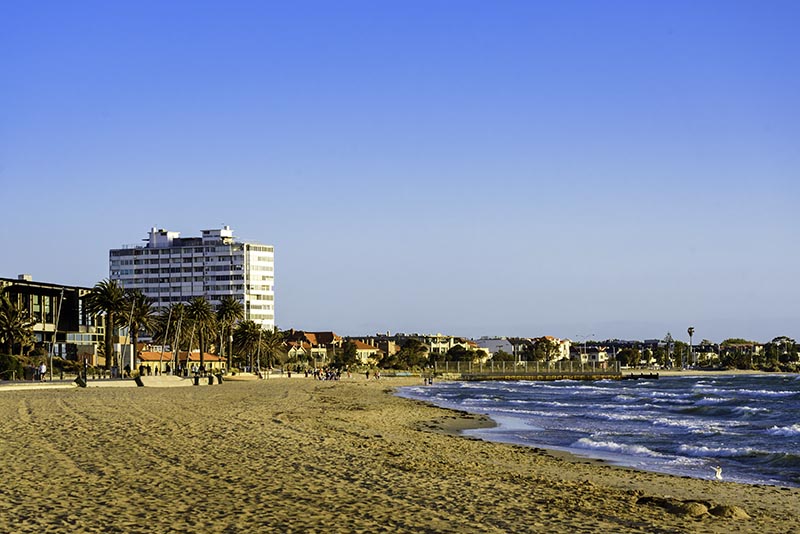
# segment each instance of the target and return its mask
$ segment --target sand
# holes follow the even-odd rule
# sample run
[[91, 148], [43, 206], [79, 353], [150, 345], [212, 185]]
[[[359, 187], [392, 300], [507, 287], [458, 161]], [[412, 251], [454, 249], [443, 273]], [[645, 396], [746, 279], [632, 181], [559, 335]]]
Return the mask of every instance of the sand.
[[184, 388], [98, 388], [1, 392], [0, 397], [0, 470], [1, 474], [0, 529], [7, 532], [198, 532], [221, 533], [260, 532], [563, 532], [735, 532], [794, 533], [800, 502], [800, 489], [745, 485], [640, 472], [542, 450], [457, 437], [458, 428], [490, 423], [475, 416], [441, 409], [391, 395], [393, 386], [419, 383], [419, 378], [320, 382], [299, 377]]

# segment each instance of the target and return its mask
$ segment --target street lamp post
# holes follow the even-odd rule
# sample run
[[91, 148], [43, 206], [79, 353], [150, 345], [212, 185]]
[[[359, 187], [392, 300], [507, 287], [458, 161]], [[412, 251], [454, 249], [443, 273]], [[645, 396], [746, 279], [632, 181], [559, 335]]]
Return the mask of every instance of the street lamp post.
[[692, 365], [696, 365], [696, 362], [694, 361], [693, 354], [692, 338], [695, 330], [694, 327], [690, 326], [687, 331], [687, 332], [689, 336], [690, 343], [689, 344], [689, 361]]
[[576, 339], [577, 337], [579, 341], [583, 341], [583, 351], [581, 359], [581, 363], [583, 364], [583, 357], [587, 357], [587, 339], [589, 338], [593, 338], [595, 334], [583, 334], [585, 335], [576, 334]]

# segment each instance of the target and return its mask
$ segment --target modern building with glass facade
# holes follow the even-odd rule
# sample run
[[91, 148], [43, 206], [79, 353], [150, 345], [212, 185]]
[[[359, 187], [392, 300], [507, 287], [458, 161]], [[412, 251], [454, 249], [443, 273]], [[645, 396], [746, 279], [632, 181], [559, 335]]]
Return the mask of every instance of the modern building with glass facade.
[[23, 274], [16, 279], [0, 278], [0, 287], [6, 294], [12, 304], [19, 306], [28, 313], [34, 322], [33, 328], [34, 342], [42, 347], [50, 354], [74, 361], [87, 361], [91, 366], [98, 363], [97, 346], [102, 343], [103, 337], [102, 318], [88, 312], [85, 305], [86, 299], [92, 288], [64, 285], [52, 283], [33, 281], [30, 275]]
[[242, 302], [246, 320], [251, 320], [267, 328], [275, 326], [274, 291], [274, 246], [239, 241], [229, 226], [219, 229], [203, 230], [200, 237], [180, 237], [180, 233], [152, 227], [145, 245], [130, 245], [109, 251], [110, 279], [118, 281], [125, 289], [138, 289], [153, 300], [156, 307], [166, 307], [174, 303], [187, 302], [194, 297], [205, 297], [216, 310], [223, 296], [230, 295]]

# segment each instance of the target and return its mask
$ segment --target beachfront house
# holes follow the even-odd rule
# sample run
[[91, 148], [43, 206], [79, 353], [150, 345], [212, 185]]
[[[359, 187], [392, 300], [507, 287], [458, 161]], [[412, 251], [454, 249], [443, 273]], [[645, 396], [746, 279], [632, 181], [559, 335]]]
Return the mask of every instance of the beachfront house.
[[604, 369], [608, 366], [609, 356], [606, 348], [601, 346], [593, 345], [588, 347], [576, 346], [572, 351], [572, 359], [583, 364], [594, 364], [596, 367]]
[[502, 351], [510, 354], [514, 354], [514, 348], [510, 341], [503, 337], [492, 338], [488, 337], [482, 337], [476, 341], [476, 346], [480, 349], [488, 353], [489, 357], [493, 357], [495, 353]]
[[305, 362], [313, 366], [323, 366], [334, 358], [336, 350], [342, 347], [343, 338], [332, 331], [324, 331], [314, 332], [290, 329], [284, 333], [285, 348], [290, 361]]
[[356, 357], [358, 362], [362, 365], [376, 365], [382, 358], [382, 353], [378, 347], [372, 345], [356, 339], [350, 340], [355, 346], [356, 350]]

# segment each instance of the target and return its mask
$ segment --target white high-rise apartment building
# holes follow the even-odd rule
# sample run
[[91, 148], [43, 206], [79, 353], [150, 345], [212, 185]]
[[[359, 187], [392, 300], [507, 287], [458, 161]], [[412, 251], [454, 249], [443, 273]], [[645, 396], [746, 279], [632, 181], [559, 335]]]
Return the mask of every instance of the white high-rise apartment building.
[[130, 245], [110, 250], [110, 279], [118, 281], [125, 289], [139, 289], [154, 301], [155, 306], [164, 307], [200, 296], [205, 297], [216, 309], [224, 295], [231, 295], [243, 303], [246, 320], [252, 320], [268, 329], [275, 326], [274, 303], [274, 246], [237, 241], [230, 227], [225, 226], [221, 229], [203, 230], [201, 237], [180, 238], [180, 233], [152, 227], [145, 245]]

